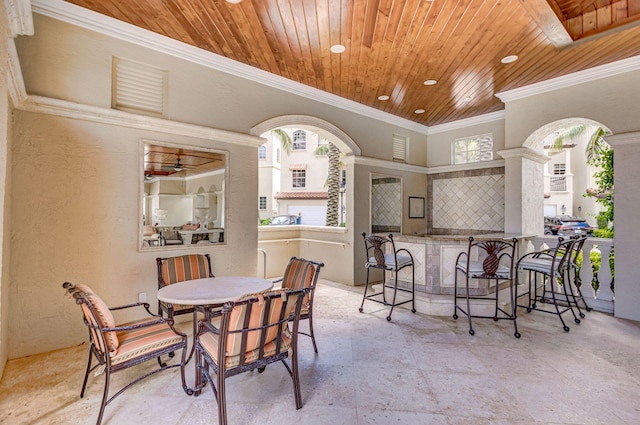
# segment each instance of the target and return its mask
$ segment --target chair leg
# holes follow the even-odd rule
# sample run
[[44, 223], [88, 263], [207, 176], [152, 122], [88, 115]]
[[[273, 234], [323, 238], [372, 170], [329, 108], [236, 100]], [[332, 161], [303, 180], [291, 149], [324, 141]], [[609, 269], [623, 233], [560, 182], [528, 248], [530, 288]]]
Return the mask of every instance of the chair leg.
[[296, 406], [296, 410], [303, 408], [302, 402], [300, 384], [298, 362], [297, 353], [297, 349], [293, 351], [291, 358], [291, 364], [293, 385], [295, 402]]
[[313, 310], [312, 306], [310, 306], [309, 311], [309, 317], [308, 315], [309, 321], [309, 335], [311, 338], [315, 354], [316, 353], [318, 353], [316, 342], [314, 334], [313, 323]]
[[469, 287], [469, 277], [467, 273], [466, 275], [465, 285], [466, 289], [466, 300], [467, 312], [466, 312], [468, 319], [469, 325], [469, 329], [468, 333], [473, 336], [475, 332], [472, 327], [472, 321], [470, 308]]
[[368, 290], [369, 280], [369, 274], [370, 270], [371, 269], [367, 268], [367, 274], [365, 287], [363, 297], [360, 308], [359, 307], [359, 312], [363, 313], [363, 308], [364, 302], [366, 298]]
[[[561, 322], [563, 326], [563, 330], [568, 333], [570, 329], [566, 324], [562, 316], [562, 314], [555, 295], [556, 291], [555, 290], [554, 285], [556, 285], [556, 281], [554, 277], [550, 277], [549, 281], [550, 287], [550, 291], [552, 298], [552, 303], [554, 304], [556, 311], [556, 313], [560, 319]], [[545, 287], [545, 292], [543, 293], [546, 293], [546, 284]], [[569, 308], [571, 308], [570, 305]]]
[[413, 264], [411, 265], [412, 271], [412, 313], [416, 313], [415, 302], [415, 269]]
[[[391, 316], [394, 308], [396, 304], [397, 291], [398, 285], [398, 275], [396, 270], [395, 275], [395, 282], [393, 296], [390, 309], [389, 314], [386, 319], [388, 320], [386, 321], [391, 321]], [[386, 292], [385, 289], [385, 285], [383, 282], [383, 293]], [[386, 304], [386, 299], [385, 302]]]
[[91, 346], [90, 345], [87, 366], [80, 395], [80, 398], [83, 398], [85, 392], [89, 374], [91, 369], [92, 358], [93, 354], [91, 350]]
[[514, 277], [512, 274], [509, 282], [510, 288], [511, 311], [511, 315], [514, 325], [514, 336], [520, 339], [521, 335], [518, 330], [517, 325], [516, 317], [517, 291], [517, 279], [516, 282], [516, 286], [515, 291], [513, 286], [514, 282]]
[[101, 405], [96, 425], [100, 425], [101, 424], [105, 408], [107, 404], [108, 395], [110, 378], [110, 371], [108, 366], [105, 371], [105, 380], [103, 396], [102, 398]]
[[225, 371], [220, 369], [224, 369], [224, 364], [218, 368], [217, 373], [217, 393], [218, 411], [219, 425], [227, 425], [227, 414], [226, 399], [225, 376]]

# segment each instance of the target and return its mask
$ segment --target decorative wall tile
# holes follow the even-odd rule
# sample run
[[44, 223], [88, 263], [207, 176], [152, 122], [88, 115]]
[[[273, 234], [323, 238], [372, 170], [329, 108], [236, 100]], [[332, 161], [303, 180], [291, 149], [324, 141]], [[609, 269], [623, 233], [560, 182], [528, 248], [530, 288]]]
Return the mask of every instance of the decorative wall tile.
[[372, 228], [391, 228], [398, 229], [394, 231], [400, 231], [402, 218], [402, 212], [401, 183], [400, 179], [394, 178], [382, 178], [372, 180], [371, 209]]
[[504, 169], [475, 170], [430, 176], [429, 190], [429, 225], [429, 230], [438, 229], [438, 233], [455, 234], [459, 231], [503, 231], [505, 215], [504, 208]]

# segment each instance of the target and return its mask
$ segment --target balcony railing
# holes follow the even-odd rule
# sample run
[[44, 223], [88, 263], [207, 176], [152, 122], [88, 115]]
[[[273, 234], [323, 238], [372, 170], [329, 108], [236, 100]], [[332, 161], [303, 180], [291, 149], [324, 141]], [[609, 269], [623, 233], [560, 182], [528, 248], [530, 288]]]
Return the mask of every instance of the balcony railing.
[[[615, 296], [614, 291], [614, 284], [613, 272], [610, 266], [609, 259], [614, 248], [612, 239], [596, 238], [587, 238], [582, 249], [582, 266], [580, 269], [581, 292], [586, 301], [587, 305], [595, 310], [609, 313], [613, 313]], [[557, 237], [548, 237], [535, 237], [530, 239], [535, 251], [556, 246], [557, 241]], [[600, 260], [598, 265], [591, 262], [591, 253], [599, 254]], [[597, 258], [598, 254], [593, 256]]]
[[550, 190], [552, 191], [557, 191], [555, 192], [563, 191], [561, 192], [567, 191], [567, 181], [566, 176], [557, 176], [555, 177], [550, 177]]

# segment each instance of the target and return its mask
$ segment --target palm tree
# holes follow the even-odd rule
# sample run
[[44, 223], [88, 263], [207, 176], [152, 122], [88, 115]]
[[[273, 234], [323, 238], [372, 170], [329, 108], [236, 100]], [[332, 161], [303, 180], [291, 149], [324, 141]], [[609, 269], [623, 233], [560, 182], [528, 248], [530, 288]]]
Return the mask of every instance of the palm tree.
[[292, 150], [293, 146], [293, 142], [290, 135], [282, 128], [278, 128], [271, 130], [272, 135], [276, 138], [280, 140], [281, 146], [284, 151], [288, 154], [290, 154]]
[[340, 167], [341, 169], [340, 156], [341, 152], [335, 145], [329, 142], [327, 144], [319, 145], [314, 152], [315, 155], [327, 155], [329, 163], [327, 182], [328, 197], [326, 219], [326, 226], [338, 227], [339, 223]]
[[[592, 133], [585, 149], [587, 163], [592, 163], [595, 159], [603, 154], [603, 153], [610, 148], [604, 139], [609, 133], [601, 127], [597, 127], [595, 131]], [[561, 152], [565, 146], [566, 142], [570, 141], [574, 138], [587, 132], [591, 128], [584, 125], [576, 125], [564, 130], [552, 141], [549, 154], [553, 155]]]

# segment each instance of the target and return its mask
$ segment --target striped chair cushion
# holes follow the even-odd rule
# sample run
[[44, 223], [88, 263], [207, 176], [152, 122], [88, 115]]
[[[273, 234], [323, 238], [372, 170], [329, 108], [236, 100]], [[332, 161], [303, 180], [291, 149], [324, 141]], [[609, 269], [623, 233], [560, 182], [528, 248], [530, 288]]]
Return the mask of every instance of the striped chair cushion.
[[[118, 364], [149, 352], [158, 350], [182, 342], [182, 337], [174, 332], [167, 323], [161, 323], [148, 327], [117, 332], [120, 345], [116, 352], [111, 353], [111, 361], [112, 365]], [[126, 326], [157, 320], [156, 319], [143, 319], [119, 325]]]
[[[313, 282], [315, 270], [315, 266], [308, 262], [297, 259], [289, 261], [284, 273], [282, 283], [282, 288], [288, 288], [294, 290], [299, 290], [311, 286]], [[308, 314], [310, 303], [310, 296], [308, 293], [303, 301], [302, 314]]]
[[[256, 328], [261, 326], [263, 315], [267, 306], [264, 297], [274, 294], [278, 294], [282, 296], [271, 299], [268, 315], [268, 323], [278, 323], [282, 306], [286, 301], [285, 312], [283, 318], [287, 318], [292, 312], [299, 296], [289, 296], [286, 289], [281, 289], [254, 294], [248, 294], [242, 297], [237, 301], [242, 301], [253, 298], [258, 298], [258, 301], [247, 304], [236, 305], [229, 314], [228, 331], [243, 330], [245, 318], [251, 305], [251, 310], [247, 328]], [[287, 325], [282, 326], [282, 340], [280, 351], [276, 354], [276, 341], [278, 326], [269, 327], [266, 331], [264, 357], [272, 356], [288, 350], [290, 343], [290, 336]], [[225, 367], [236, 367], [240, 362], [240, 358], [242, 338], [244, 333], [239, 332], [228, 334], [226, 342], [226, 356]], [[261, 334], [266, 330], [257, 330], [246, 333], [245, 363], [258, 359]], [[210, 332], [201, 336], [200, 339], [206, 349], [217, 364], [218, 340], [219, 335]], [[219, 328], [220, 316], [213, 320], [213, 325]]]
[[[209, 332], [200, 336], [199, 340], [202, 346], [209, 354], [216, 364], [219, 365], [218, 358], [217, 360], [219, 335]], [[231, 356], [227, 355], [225, 358], [225, 368], [230, 368], [238, 366], [240, 363], [240, 354]], [[289, 331], [285, 329], [280, 348], [280, 352], [284, 352], [289, 350], [291, 342], [291, 337]], [[276, 345], [275, 340], [265, 344], [265, 350], [264, 357], [270, 357], [276, 354]], [[245, 352], [245, 363], [249, 363], [258, 359], [259, 353], [259, 348], [258, 348]]]
[[166, 284], [170, 284], [187, 280], [197, 279], [209, 277], [210, 271], [208, 261], [204, 255], [194, 254], [190, 255], [187, 255], [169, 258], [162, 262], [162, 276]]
[[[93, 316], [90, 312], [88, 307], [84, 304], [81, 305], [86, 319], [90, 323], [95, 326], [100, 326], [106, 328], [112, 328], [116, 326], [114, 316], [108, 307], [100, 297], [95, 294], [91, 288], [86, 285], [81, 284], [76, 285], [76, 289], [84, 292], [86, 297], [92, 305], [94, 311], [100, 323], [95, 323]], [[98, 332], [91, 328], [91, 331], [95, 341], [101, 351], [108, 351], [111, 353], [115, 352], [118, 348], [120, 344], [118, 337], [115, 331], [106, 332], [104, 333], [107, 346], [107, 350], [101, 346], [101, 339], [98, 335]]]

